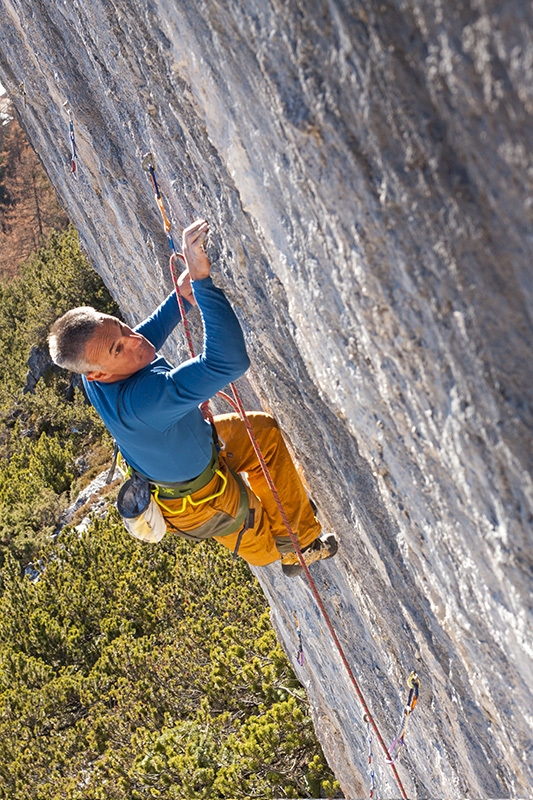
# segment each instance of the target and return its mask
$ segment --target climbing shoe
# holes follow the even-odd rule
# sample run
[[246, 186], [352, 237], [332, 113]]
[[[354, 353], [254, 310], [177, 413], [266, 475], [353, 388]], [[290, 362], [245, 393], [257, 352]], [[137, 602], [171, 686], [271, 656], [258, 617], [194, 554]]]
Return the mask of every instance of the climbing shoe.
[[[323, 533], [301, 552], [307, 566], [317, 561], [330, 558], [336, 554], [338, 547], [338, 543], [336, 537], [332, 534]], [[296, 553], [292, 552], [282, 556], [282, 568], [283, 574], [289, 577], [296, 576], [302, 573], [303, 569]]]

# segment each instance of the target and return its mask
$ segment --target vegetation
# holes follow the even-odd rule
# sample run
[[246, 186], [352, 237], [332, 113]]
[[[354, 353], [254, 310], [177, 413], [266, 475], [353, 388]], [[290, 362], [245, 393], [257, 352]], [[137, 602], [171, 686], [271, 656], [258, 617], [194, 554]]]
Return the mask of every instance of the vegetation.
[[53, 229], [65, 229], [68, 223], [68, 218], [58, 203], [54, 192], [35, 153], [28, 144], [27, 139], [17, 120], [12, 118], [15, 112], [3, 97], [0, 101], [0, 149], [0, 274], [6, 277], [15, 275], [20, 262], [28, 258], [33, 251], [42, 243], [42, 237], [47, 235]]
[[[87, 403], [81, 391], [72, 384], [72, 377], [63, 371], [52, 369], [47, 354], [46, 335], [54, 319], [69, 308], [82, 302], [116, 314], [117, 309], [99, 277], [90, 267], [81, 251], [76, 231], [71, 228], [62, 233], [51, 233], [45, 246], [36, 251], [12, 281], [0, 287], [0, 558], [8, 549], [21, 561], [31, 560], [40, 544], [48, 539], [57, 524], [59, 514], [69, 501], [71, 488], [79, 488], [72, 482], [93, 462], [100, 463], [109, 457], [111, 441], [97, 415]], [[28, 358], [33, 351], [49, 367], [32, 392], [25, 391]]]
[[332, 777], [317, 746], [310, 718], [305, 712], [304, 696], [272, 631], [261, 591], [243, 562], [233, 562], [227, 551], [210, 542], [197, 546], [169, 536], [158, 546], [144, 546], [127, 537], [115, 511], [103, 521], [97, 520], [81, 534], [74, 528], [68, 529], [41, 554], [41, 576], [35, 584], [24, 578], [11, 555], [4, 566], [0, 616], [0, 787], [0, 796], [14, 800], [60, 800], [140, 800], [144, 798], [178, 798], [319, 797], [321, 789], [334, 792]]
[[[46, 335], [52, 321], [67, 308], [86, 303], [116, 314], [113, 302], [83, 257], [74, 229], [52, 234], [45, 245], [23, 266], [17, 279], [0, 286], [0, 533], [3, 564], [0, 574], [0, 800], [140, 800], [146, 798], [256, 798], [333, 796], [338, 788], [317, 744], [303, 693], [269, 623], [264, 596], [244, 562], [233, 562], [228, 552], [211, 541], [198, 546], [168, 536], [158, 545], [144, 546], [128, 536], [114, 508], [84, 527], [67, 527], [53, 538], [60, 512], [111, 455], [111, 440], [70, 376], [45, 362], [31, 382], [26, 377], [28, 356], [46, 354]], [[22, 568], [32, 559], [35, 571], [26, 575]]]

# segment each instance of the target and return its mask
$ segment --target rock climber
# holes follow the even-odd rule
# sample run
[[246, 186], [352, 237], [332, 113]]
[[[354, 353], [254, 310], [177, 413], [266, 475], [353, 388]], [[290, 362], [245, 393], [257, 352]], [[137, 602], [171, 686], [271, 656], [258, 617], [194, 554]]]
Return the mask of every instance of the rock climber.
[[[116, 318], [87, 307], [71, 309], [55, 322], [48, 337], [53, 362], [82, 376], [87, 395], [116, 442], [131, 471], [149, 481], [151, 492], [165, 520], [163, 528], [195, 542], [212, 537], [254, 566], [264, 566], [280, 559], [284, 575], [298, 575], [302, 569], [277, 505], [249, 439], [246, 427], [239, 414], [218, 415], [210, 423], [198, 407], [247, 370], [249, 362], [240, 325], [224, 293], [212, 282], [210, 261], [204, 248], [209, 224], [200, 218], [183, 231], [183, 258], [186, 268], [179, 277], [179, 289], [187, 312], [193, 304], [199, 308], [204, 328], [203, 353], [174, 367], [157, 352], [182, 318], [175, 292], [171, 293], [153, 314], [133, 329]], [[333, 556], [338, 548], [335, 536], [322, 531], [275, 420], [266, 413], [252, 412], [247, 415], [286, 514], [307, 564]]]

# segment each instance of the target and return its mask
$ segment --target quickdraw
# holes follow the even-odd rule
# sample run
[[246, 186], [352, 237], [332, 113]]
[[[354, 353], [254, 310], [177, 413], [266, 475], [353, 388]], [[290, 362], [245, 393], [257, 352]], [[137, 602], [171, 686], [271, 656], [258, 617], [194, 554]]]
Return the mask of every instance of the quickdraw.
[[[183, 325], [191, 358], [195, 355], [193, 342], [184, 307], [183, 299], [179, 290], [177, 267], [176, 266], [176, 258], [184, 259], [182, 254], [177, 251], [172, 234], [172, 225], [166, 213], [164, 203], [164, 199], [159, 187], [156, 176], [156, 165], [155, 158], [152, 152], [147, 152], [142, 156], [141, 161], [142, 169], [147, 172], [155, 194], [155, 199], [161, 214], [163, 222], [163, 226], [166, 234], [171, 252], [170, 261], [170, 270], [174, 285]], [[206, 419], [213, 422], [213, 418], [209, 408], [209, 403], [205, 402], [200, 406], [203, 414]]]
[[407, 684], [410, 690], [407, 703], [403, 710], [404, 717], [401, 729], [399, 733], [395, 738], [388, 750], [389, 757], [386, 762], [392, 764], [397, 760], [400, 749], [404, 744], [404, 739], [408, 723], [411, 715], [418, 701], [420, 685], [420, 679], [416, 672], [412, 671], [408, 677]]
[[375, 783], [375, 777], [373, 767], [373, 761], [372, 732], [369, 715], [365, 714], [362, 720], [366, 723], [367, 729], [368, 756], [369, 774], [369, 779], [370, 783], [369, 788], [369, 798], [373, 798], [376, 786]]
[[156, 202], [160, 211], [163, 221], [165, 231], [169, 241], [170, 248], [173, 254], [178, 254], [175, 247], [171, 232], [172, 225], [165, 211], [163, 196], [159, 188], [155, 173], [156, 167], [154, 156], [152, 152], [148, 152], [142, 156], [142, 169], [148, 173], [154, 190]]
[[297, 662], [300, 666], [304, 666], [305, 660], [303, 648], [302, 635], [297, 614], [294, 610], [293, 614], [295, 622], [298, 640], [298, 649], [296, 657]]
[[63, 104], [66, 108], [69, 120], [69, 134], [71, 146], [71, 173], [74, 178], [77, 179], [77, 149], [76, 145], [73, 121], [72, 117], [72, 113], [68, 105], [68, 100]]

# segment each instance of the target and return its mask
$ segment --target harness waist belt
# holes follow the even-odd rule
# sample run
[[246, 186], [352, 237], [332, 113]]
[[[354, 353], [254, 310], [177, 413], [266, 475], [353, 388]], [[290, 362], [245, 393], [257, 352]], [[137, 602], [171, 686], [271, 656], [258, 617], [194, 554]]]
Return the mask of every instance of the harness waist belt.
[[215, 474], [219, 466], [219, 462], [218, 451], [213, 444], [211, 458], [207, 466], [201, 474], [188, 481], [167, 484], [163, 483], [154, 484], [158, 489], [158, 496], [164, 498], [171, 499], [182, 498], [194, 493], [207, 485]]

